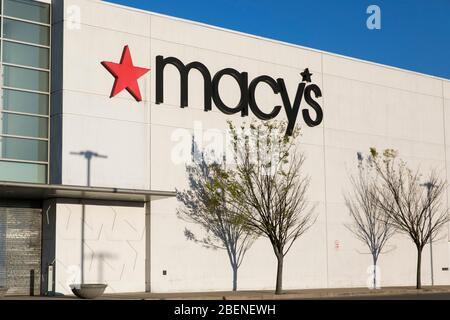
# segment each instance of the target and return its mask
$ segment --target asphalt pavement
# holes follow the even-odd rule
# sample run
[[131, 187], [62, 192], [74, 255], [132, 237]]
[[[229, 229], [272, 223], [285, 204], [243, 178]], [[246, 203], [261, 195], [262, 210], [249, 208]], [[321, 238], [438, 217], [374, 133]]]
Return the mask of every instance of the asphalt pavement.
[[427, 293], [425, 294], [410, 294], [394, 295], [372, 296], [356, 296], [346, 297], [326, 298], [320, 300], [450, 300], [450, 293]]

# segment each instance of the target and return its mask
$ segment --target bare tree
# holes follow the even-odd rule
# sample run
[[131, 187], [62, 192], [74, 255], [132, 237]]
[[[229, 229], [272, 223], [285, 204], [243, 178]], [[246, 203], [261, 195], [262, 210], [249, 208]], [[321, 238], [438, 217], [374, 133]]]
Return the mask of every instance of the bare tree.
[[387, 219], [400, 231], [408, 235], [415, 245], [417, 249], [417, 265], [416, 288], [421, 289], [421, 261], [423, 248], [430, 240], [434, 240], [438, 235], [441, 228], [449, 222], [449, 216], [447, 208], [443, 208], [441, 199], [446, 189], [445, 181], [439, 178], [435, 171], [431, 172], [426, 179], [427, 183], [433, 186], [428, 193], [420, 184], [421, 176], [419, 169], [413, 171], [407, 167], [406, 163], [397, 157], [397, 152], [391, 149], [386, 149], [381, 156], [376, 149], [372, 148], [370, 150], [373, 160], [374, 167], [381, 181], [376, 190], [379, 196], [379, 208], [384, 211]]
[[376, 186], [377, 180], [372, 168], [371, 163], [366, 160], [364, 161], [360, 153], [358, 156], [359, 161], [358, 168], [358, 174], [349, 176], [352, 187], [352, 191], [344, 196], [347, 208], [352, 219], [352, 223], [346, 225], [347, 229], [353, 233], [356, 237], [367, 246], [372, 257], [373, 265], [373, 288], [377, 289], [377, 264], [379, 256], [382, 252], [383, 248], [396, 231], [390, 220], [389, 216], [386, 216], [378, 204], [379, 200], [376, 190]]
[[244, 259], [245, 254], [255, 240], [256, 235], [249, 229], [236, 221], [238, 216], [234, 210], [235, 207], [228, 205], [225, 201], [225, 191], [219, 187], [215, 174], [222, 172], [218, 169], [222, 166], [217, 163], [208, 164], [203, 154], [198, 154], [195, 144], [193, 144], [193, 164], [187, 166], [187, 170], [189, 182], [189, 189], [182, 191], [177, 191], [176, 197], [184, 206], [178, 210], [178, 216], [183, 219], [200, 225], [206, 233], [206, 236], [198, 239], [195, 234], [186, 228], [185, 233], [186, 238], [201, 244], [207, 248], [214, 249], [222, 249], [226, 250], [232, 270], [233, 278], [233, 291], [237, 291], [237, 282], [238, 270]]
[[240, 208], [240, 215], [242, 223], [251, 229], [269, 239], [273, 248], [277, 261], [276, 294], [281, 294], [282, 290], [283, 260], [295, 241], [308, 230], [315, 221], [313, 214], [314, 206], [309, 206], [306, 195], [310, 181], [308, 177], [304, 175], [302, 168], [305, 158], [303, 154], [295, 148], [295, 140], [299, 135], [299, 128], [295, 129], [292, 136], [285, 136], [286, 124], [277, 122], [253, 122], [248, 128], [244, 125], [238, 129], [229, 121], [234, 159], [234, 167], [228, 170], [226, 176], [222, 181], [223, 187], [228, 189], [229, 202]]

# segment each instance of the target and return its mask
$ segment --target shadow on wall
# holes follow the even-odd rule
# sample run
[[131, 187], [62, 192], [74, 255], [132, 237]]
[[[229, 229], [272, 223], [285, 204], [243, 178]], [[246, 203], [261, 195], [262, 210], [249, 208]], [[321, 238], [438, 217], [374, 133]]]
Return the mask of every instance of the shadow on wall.
[[89, 188], [91, 185], [91, 163], [93, 158], [107, 159], [108, 158], [106, 155], [102, 155], [96, 152], [88, 150], [84, 151], [74, 152], [70, 152], [71, 155], [76, 155], [81, 156], [85, 158], [87, 162], [87, 175], [86, 184]]
[[[92, 259], [97, 259], [98, 261], [97, 277], [97, 281], [100, 283], [106, 283], [105, 280], [105, 275], [104, 268], [105, 264], [108, 264], [105, 259], [111, 259], [109, 260], [116, 259], [118, 255], [115, 255], [109, 252], [96, 252], [92, 254]], [[111, 265], [110, 268], [112, 268]]]
[[[86, 183], [89, 188], [91, 185], [91, 163], [93, 158], [107, 159], [108, 157], [106, 155], [102, 155], [94, 151], [86, 150], [87, 151], [70, 152], [71, 155], [75, 155], [85, 157], [87, 164], [87, 172], [86, 170], [87, 176]], [[83, 202], [82, 207], [81, 230], [81, 263], [80, 267], [81, 271], [81, 284], [84, 284], [84, 263], [85, 249], [84, 251], [85, 245], [85, 220], [86, 206]], [[103, 277], [103, 266], [101, 272]], [[103, 278], [98, 278], [102, 280]]]
[[226, 201], [225, 192], [215, 184], [215, 170], [218, 168], [224, 168], [226, 161], [225, 157], [218, 158], [212, 150], [209, 154], [200, 150], [192, 137], [191, 155], [192, 163], [186, 165], [186, 169], [189, 187], [185, 191], [176, 190], [176, 198], [182, 205], [177, 212], [178, 217], [183, 220], [190, 223], [195, 223], [203, 229], [203, 234], [202, 238], [197, 238], [193, 232], [186, 228], [184, 232], [186, 239], [202, 245], [203, 247], [214, 250], [219, 249], [225, 250], [228, 256], [232, 272], [232, 290], [237, 291], [238, 274], [238, 270], [244, 259], [246, 253], [257, 237], [256, 234], [242, 224], [236, 223], [239, 209], [230, 204]]

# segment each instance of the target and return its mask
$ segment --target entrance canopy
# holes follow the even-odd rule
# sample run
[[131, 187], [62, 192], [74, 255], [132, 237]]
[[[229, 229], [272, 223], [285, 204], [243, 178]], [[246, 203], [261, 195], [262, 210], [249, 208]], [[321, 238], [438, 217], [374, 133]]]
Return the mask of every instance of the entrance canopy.
[[59, 198], [90, 200], [123, 201], [136, 202], [145, 202], [175, 196], [175, 192], [171, 191], [138, 190], [130, 189], [111, 188], [95, 187], [39, 184], [4, 182], [0, 182], [0, 199], [16, 199], [39, 200], [45, 200]]

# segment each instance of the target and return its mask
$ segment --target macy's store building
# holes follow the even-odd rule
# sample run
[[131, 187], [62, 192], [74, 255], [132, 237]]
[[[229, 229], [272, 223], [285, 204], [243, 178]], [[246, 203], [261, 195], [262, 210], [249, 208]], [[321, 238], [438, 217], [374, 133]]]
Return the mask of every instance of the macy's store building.
[[[303, 133], [298, 142], [306, 156], [305, 169], [312, 178], [308, 198], [316, 204], [317, 223], [293, 246], [285, 261], [284, 289], [343, 287], [366, 287], [371, 256], [344, 226], [350, 220], [342, 194], [349, 187], [348, 176], [357, 165], [357, 152], [365, 152], [370, 147], [397, 149], [408, 163], [425, 169], [434, 168], [447, 175], [450, 134], [450, 81], [205, 25], [93, 0], [40, 1], [22, 0], [2, 0], [1, 8], [0, 197], [0, 286], [9, 288], [8, 294], [70, 293], [69, 285], [75, 283], [108, 283], [107, 292], [161, 292], [231, 290], [231, 269], [225, 252], [207, 249], [185, 238], [185, 227], [198, 232], [198, 228], [178, 218], [175, 190], [187, 187], [186, 166], [193, 134], [202, 149], [217, 145], [218, 133], [225, 131], [227, 119], [239, 123], [251, 119], [283, 119], [301, 125]], [[415, 248], [405, 236], [399, 235], [392, 240], [380, 260], [382, 286], [413, 285], [415, 280]], [[249, 251], [239, 271], [238, 289], [273, 289], [275, 280], [276, 263], [269, 241], [260, 238]], [[422, 277], [424, 284], [450, 284], [449, 230], [445, 227], [441, 237], [433, 243], [433, 256], [424, 250]]]

